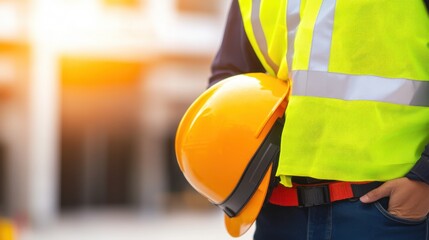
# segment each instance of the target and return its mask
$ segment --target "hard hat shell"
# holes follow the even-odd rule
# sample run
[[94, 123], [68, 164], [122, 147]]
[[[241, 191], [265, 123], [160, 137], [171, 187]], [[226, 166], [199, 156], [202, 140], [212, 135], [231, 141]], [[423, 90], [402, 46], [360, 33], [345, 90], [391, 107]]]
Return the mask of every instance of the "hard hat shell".
[[[221, 81], [208, 89], [194, 101], [183, 116], [178, 128], [176, 135], [175, 149], [179, 166], [185, 177], [191, 186], [210, 201], [224, 210], [226, 228], [231, 236], [238, 237], [245, 233], [251, 226], [259, 213], [267, 193], [275, 157], [278, 159], [278, 152], [279, 146], [274, 147], [267, 139], [276, 122], [284, 116], [290, 87], [289, 83], [262, 73], [250, 73], [231, 77]], [[278, 143], [274, 145], [279, 145], [280, 136], [276, 136]], [[281, 128], [277, 126], [277, 132], [281, 132]]]

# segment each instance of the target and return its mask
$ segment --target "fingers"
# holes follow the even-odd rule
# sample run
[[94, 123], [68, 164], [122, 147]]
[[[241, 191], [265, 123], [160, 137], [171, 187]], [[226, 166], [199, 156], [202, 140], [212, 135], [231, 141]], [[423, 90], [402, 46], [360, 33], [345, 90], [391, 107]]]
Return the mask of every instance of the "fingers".
[[365, 196], [360, 197], [360, 201], [364, 203], [371, 203], [376, 201], [380, 199], [385, 197], [390, 196], [392, 190], [389, 183], [384, 183], [384, 184], [377, 188], [371, 191], [364, 195]]
[[429, 209], [429, 190], [429, 186], [425, 183], [410, 180], [405, 177], [388, 181], [379, 187], [369, 192], [360, 198], [361, 203], [371, 203], [385, 197], [390, 197], [388, 207], [389, 213], [401, 218], [412, 219], [421, 219], [428, 215]]

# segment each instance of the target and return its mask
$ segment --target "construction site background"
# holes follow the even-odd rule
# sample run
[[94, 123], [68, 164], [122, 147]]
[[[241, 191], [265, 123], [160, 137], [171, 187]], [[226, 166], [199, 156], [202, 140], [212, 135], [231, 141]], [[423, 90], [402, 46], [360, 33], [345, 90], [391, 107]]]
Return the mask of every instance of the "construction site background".
[[[189, 105], [207, 86], [211, 62], [220, 44], [230, 1], [224, 0], [0, 0], [0, 218], [12, 222], [18, 238], [23, 240], [112, 239], [230, 239], [223, 226], [223, 216], [220, 210], [210, 204], [189, 186], [177, 166], [174, 151], [174, 137], [178, 122]], [[242, 239], [251, 239], [251, 232]]]

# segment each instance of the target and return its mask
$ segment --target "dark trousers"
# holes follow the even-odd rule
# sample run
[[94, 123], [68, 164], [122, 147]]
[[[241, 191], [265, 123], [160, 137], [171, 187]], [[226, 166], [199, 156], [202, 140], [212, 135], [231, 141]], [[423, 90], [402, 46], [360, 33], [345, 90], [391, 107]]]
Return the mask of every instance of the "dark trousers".
[[388, 199], [386, 198], [372, 204], [364, 204], [357, 200], [347, 200], [326, 205], [307, 207], [286, 207], [278, 206], [266, 203], [256, 221], [256, 230], [254, 236], [254, 240], [429, 240], [429, 222], [428, 218], [417, 221], [408, 220], [399, 218], [392, 215], [387, 212]]

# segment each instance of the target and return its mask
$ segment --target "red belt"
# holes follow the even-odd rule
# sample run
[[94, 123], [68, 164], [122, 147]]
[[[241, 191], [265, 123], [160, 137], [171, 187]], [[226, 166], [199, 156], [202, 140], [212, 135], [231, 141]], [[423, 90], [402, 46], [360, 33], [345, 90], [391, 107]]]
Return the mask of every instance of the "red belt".
[[381, 182], [331, 182], [327, 183], [307, 185], [302, 185], [294, 184], [293, 187], [289, 188], [279, 184], [272, 191], [269, 201], [272, 204], [282, 206], [296, 206], [307, 207], [331, 203], [337, 201], [354, 198], [358, 198], [364, 195], [368, 192], [376, 188], [382, 184]]

